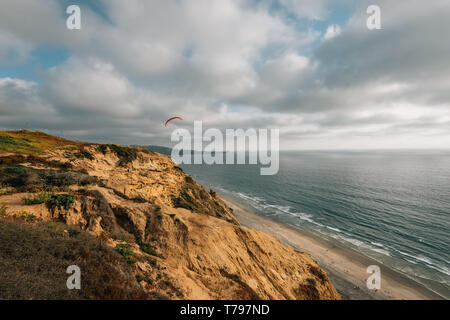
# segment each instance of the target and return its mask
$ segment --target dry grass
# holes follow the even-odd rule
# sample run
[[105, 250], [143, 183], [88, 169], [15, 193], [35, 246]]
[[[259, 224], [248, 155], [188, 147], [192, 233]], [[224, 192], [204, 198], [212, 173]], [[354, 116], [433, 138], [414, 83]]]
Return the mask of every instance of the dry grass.
[[[69, 227], [63, 224], [50, 222], [26, 223], [18, 221], [0, 219], [0, 299], [145, 299], [152, 298], [145, 294], [138, 284], [132, 271], [122, 257], [109, 248], [100, 248], [98, 240], [94, 237], [77, 229]], [[71, 265], [78, 265], [81, 269], [81, 290], [68, 290], [66, 286], [67, 279], [70, 275], [66, 274], [66, 268]]]
[[6, 153], [11, 152], [21, 154], [27, 154], [29, 155], [38, 154], [45, 150], [51, 150], [57, 148], [72, 150], [78, 149], [87, 144], [86, 143], [71, 141], [53, 136], [37, 131], [36, 132], [25, 130], [18, 131], [0, 131], [0, 152], [4, 152]]

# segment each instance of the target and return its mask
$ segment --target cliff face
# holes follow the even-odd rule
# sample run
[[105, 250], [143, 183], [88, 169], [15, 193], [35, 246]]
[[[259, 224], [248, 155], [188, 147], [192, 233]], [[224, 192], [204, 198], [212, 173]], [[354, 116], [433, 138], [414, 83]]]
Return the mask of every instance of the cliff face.
[[[284, 246], [273, 236], [240, 226], [231, 209], [212, 191], [208, 192], [180, 169], [169, 157], [143, 149], [110, 145], [83, 144], [60, 139], [39, 133], [25, 132], [2, 132], [0, 136], [0, 180], [2, 187], [0, 202], [4, 203], [1, 217], [30, 224], [36, 221], [59, 221], [69, 226], [76, 227], [96, 237], [100, 248], [112, 248], [124, 259], [142, 291], [153, 297], [167, 297], [173, 299], [339, 299], [339, 295], [324, 272], [308, 255]], [[18, 148], [10, 147], [24, 143]]]

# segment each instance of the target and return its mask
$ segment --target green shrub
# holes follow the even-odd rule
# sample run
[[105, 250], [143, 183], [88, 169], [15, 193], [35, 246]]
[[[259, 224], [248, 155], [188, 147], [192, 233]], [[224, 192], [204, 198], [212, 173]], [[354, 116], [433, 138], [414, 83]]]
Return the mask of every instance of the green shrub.
[[7, 195], [12, 194], [16, 192], [16, 189], [11, 187], [7, 186], [0, 185], [0, 196], [3, 195]]
[[144, 252], [153, 256], [160, 257], [158, 258], [164, 259], [164, 258], [160, 253], [159, 255], [156, 251], [150, 244], [142, 242], [141, 244], [140, 242], [140, 249]]
[[71, 173], [64, 172], [52, 170], [43, 170], [38, 172], [41, 180], [37, 183], [42, 183], [42, 181], [45, 185], [61, 187], [69, 187], [67, 186], [73, 185], [77, 183], [76, 179], [73, 177]]
[[24, 204], [27, 205], [31, 205], [40, 204], [48, 202], [53, 194], [54, 193], [48, 192], [40, 192], [39, 194], [35, 194], [27, 196], [22, 198]]
[[136, 277], [136, 281], [139, 283], [143, 281], [145, 281], [145, 277], [143, 275], [137, 274]]
[[25, 211], [19, 211], [16, 213], [16, 217], [20, 218], [26, 221], [31, 222], [35, 220], [36, 216], [24, 210]]
[[90, 197], [94, 197], [94, 199], [97, 195], [95, 190], [90, 190], [83, 188], [79, 188], [77, 191], [77, 193], [83, 196]]
[[15, 166], [14, 166], [3, 168], [2, 169], [0, 173], [0, 177], [3, 182], [7, 185], [16, 188], [21, 188], [27, 185], [28, 171], [26, 168], [19, 165]]
[[318, 275], [318, 276], [322, 282], [326, 281], [327, 277], [321, 270]]
[[84, 180], [88, 180], [92, 183], [97, 181], [95, 177], [91, 177], [84, 173], [76, 171], [72, 171], [47, 169], [38, 169], [16, 165], [18, 166], [0, 167], [0, 184], [6, 186], [13, 187], [22, 192], [38, 189], [42, 189], [47, 186], [68, 187], [66, 186], [75, 185]]
[[104, 155], [105, 155], [108, 149], [109, 148], [105, 145], [101, 145], [97, 147], [97, 151], [103, 154]]
[[94, 160], [94, 158], [93, 156], [89, 151], [85, 150], [80, 150], [80, 151], [74, 154], [74, 156], [80, 159], [85, 159], [85, 158], [90, 160]]
[[8, 204], [8, 202], [1, 202], [0, 205], [0, 216], [5, 216], [7, 215], [7, 211], [9, 207]]
[[90, 184], [92, 182], [88, 179], [84, 179], [86, 180], [82, 180], [77, 184], [80, 186], [86, 186]]
[[189, 183], [194, 183], [194, 181], [192, 177], [190, 176], [186, 176], [185, 179], [186, 182]]
[[134, 256], [134, 252], [132, 250], [130, 245], [128, 244], [117, 244], [115, 248], [116, 251], [123, 256]]
[[115, 251], [119, 253], [119, 254], [123, 256], [128, 264], [133, 265], [136, 261], [136, 259], [130, 245], [128, 244], [117, 244], [115, 248]]
[[51, 160], [48, 164], [50, 167], [64, 169], [62, 170], [67, 170], [73, 168], [73, 165], [69, 162], [62, 162], [58, 160]]
[[108, 146], [112, 152], [114, 152], [120, 160], [119, 162], [119, 166], [124, 166], [137, 158], [137, 150], [134, 148], [120, 146], [113, 144], [108, 145]]
[[306, 279], [306, 280], [309, 286], [311, 286], [315, 288], [316, 287], [316, 283], [315, 279], [309, 278]]
[[133, 201], [139, 203], [146, 203], [147, 201], [147, 200], [140, 196], [137, 196], [137, 197], [130, 199]]
[[25, 138], [18, 138], [5, 135], [1, 134], [3, 135], [0, 135], [0, 149], [1, 151], [10, 152], [14, 152], [19, 149], [25, 151], [36, 151], [35, 147], [29, 143], [30, 141], [29, 139]]
[[180, 193], [180, 197], [177, 197], [173, 199], [173, 204], [175, 208], [182, 208], [187, 209], [191, 211], [196, 211], [198, 205], [195, 199], [188, 193], [188, 189], [187, 188], [183, 188]]
[[46, 202], [46, 203], [50, 209], [54, 210], [57, 206], [59, 209], [64, 208], [64, 210], [70, 210], [72, 207], [75, 201], [75, 196], [70, 194], [52, 194], [51, 196]]

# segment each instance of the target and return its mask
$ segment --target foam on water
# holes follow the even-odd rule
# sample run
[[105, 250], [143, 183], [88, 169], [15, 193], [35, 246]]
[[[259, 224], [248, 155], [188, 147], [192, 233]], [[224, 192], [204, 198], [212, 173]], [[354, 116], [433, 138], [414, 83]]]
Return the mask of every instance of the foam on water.
[[233, 197], [262, 215], [281, 223], [292, 225], [317, 233], [326, 238], [341, 242], [382, 263], [395, 269], [450, 298], [450, 249], [449, 245], [450, 215], [450, 187], [450, 153], [336, 152], [292, 152], [280, 154], [280, 170], [277, 176], [259, 176], [259, 169], [248, 166], [182, 166], [186, 171], [196, 176], [198, 181]]

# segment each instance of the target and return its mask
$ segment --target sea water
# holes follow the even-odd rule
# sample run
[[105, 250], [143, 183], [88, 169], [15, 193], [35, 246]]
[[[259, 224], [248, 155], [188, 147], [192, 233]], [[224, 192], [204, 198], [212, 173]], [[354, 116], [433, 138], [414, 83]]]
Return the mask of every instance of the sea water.
[[232, 198], [235, 202], [253, 209], [257, 214], [284, 224], [306, 229], [332, 241], [338, 241], [421, 283], [431, 290], [446, 298], [450, 299], [450, 248], [449, 244], [450, 216], [450, 151], [380, 151], [350, 152], [334, 151], [314, 152], [289, 151], [280, 153], [280, 169], [278, 175], [261, 177], [258, 165], [181, 165], [184, 170], [202, 184]]

